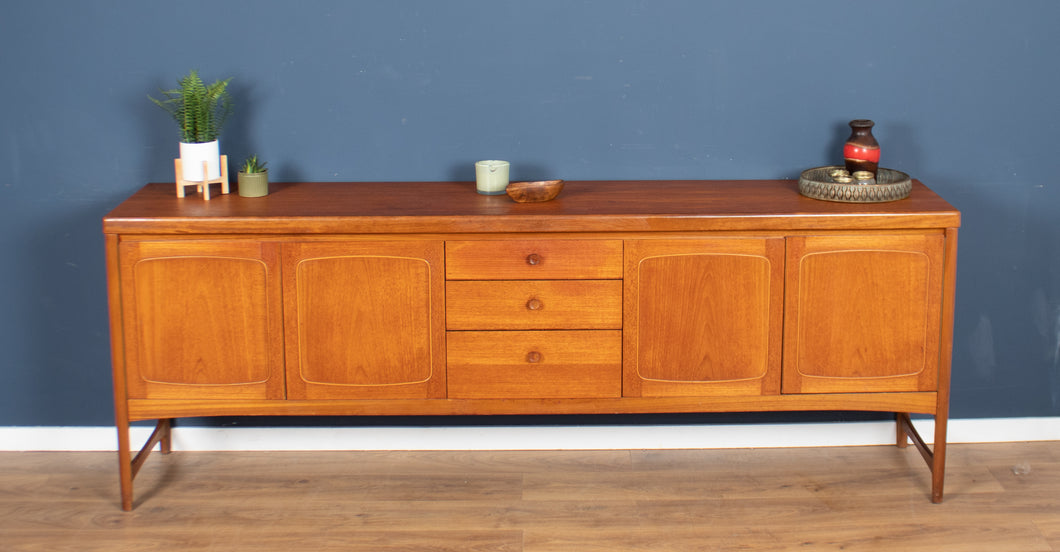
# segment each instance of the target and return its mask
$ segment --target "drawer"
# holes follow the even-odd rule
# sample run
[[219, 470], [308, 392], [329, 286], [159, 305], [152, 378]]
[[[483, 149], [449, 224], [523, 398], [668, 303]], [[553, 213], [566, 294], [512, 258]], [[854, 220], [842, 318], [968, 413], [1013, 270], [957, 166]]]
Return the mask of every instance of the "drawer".
[[622, 279], [623, 244], [621, 240], [486, 240], [480, 241], [446, 241], [446, 277], [451, 280], [578, 279]]
[[518, 281], [453, 281], [446, 284], [446, 325], [449, 330], [550, 329], [620, 329], [622, 325], [622, 282], [618, 280], [572, 280]]
[[595, 331], [565, 331], [447, 332], [447, 373], [449, 398], [481, 399], [530, 398], [590, 398], [619, 397], [621, 393], [621, 331], [599, 330]]

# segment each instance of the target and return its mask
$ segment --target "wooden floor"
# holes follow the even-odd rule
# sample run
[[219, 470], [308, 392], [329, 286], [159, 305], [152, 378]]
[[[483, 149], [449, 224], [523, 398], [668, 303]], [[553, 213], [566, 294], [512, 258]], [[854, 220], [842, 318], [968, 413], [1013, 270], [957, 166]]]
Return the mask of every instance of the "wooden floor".
[[217, 550], [520, 551], [528, 552], [769, 550], [1004, 551], [1060, 551], [1060, 442], [950, 446], [945, 503], [930, 504], [928, 472], [915, 448], [877, 447], [801, 449], [553, 452], [218, 453], [186, 452], [152, 456], [137, 479], [136, 508], [131, 514], [120, 511], [115, 453], [0, 453], [0, 550], [81, 551]]

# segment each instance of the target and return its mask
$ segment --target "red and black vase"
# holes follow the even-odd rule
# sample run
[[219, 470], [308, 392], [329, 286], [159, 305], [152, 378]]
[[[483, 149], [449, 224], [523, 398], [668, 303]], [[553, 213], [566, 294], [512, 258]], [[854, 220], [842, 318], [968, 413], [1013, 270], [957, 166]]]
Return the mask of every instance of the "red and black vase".
[[871, 130], [874, 125], [872, 120], [858, 119], [849, 122], [852, 132], [844, 145], [843, 152], [846, 169], [852, 173], [856, 171], [869, 171], [876, 175], [880, 156], [879, 144], [873, 135]]

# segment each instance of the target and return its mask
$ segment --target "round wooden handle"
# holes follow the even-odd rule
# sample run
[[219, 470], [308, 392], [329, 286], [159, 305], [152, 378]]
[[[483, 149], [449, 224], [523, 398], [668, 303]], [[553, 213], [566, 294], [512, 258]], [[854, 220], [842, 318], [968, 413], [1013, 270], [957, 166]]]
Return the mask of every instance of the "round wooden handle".
[[529, 363], [538, 363], [542, 361], [543, 357], [541, 353], [536, 351], [532, 351], [526, 354], [526, 361]]
[[540, 256], [535, 253], [531, 253], [526, 258], [526, 263], [531, 266], [540, 264], [542, 260]]
[[526, 309], [533, 311], [539, 310], [543, 308], [543, 302], [536, 298], [532, 298], [526, 302]]

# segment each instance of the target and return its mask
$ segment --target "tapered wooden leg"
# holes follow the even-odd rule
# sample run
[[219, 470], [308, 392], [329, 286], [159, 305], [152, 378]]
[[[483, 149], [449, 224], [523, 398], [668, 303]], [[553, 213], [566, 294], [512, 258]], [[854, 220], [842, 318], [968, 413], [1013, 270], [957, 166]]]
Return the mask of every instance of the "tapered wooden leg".
[[944, 270], [944, 293], [942, 333], [941, 337], [943, 345], [940, 356], [937, 404], [935, 414], [934, 452], [931, 464], [932, 468], [932, 502], [937, 503], [942, 502], [946, 453], [952, 355], [953, 331], [953, 308], [955, 296], [956, 261], [958, 228], [949, 228], [946, 232], [946, 262]]
[[133, 474], [128, 420], [119, 415], [116, 422], [118, 437], [118, 449], [119, 471], [121, 502], [123, 511], [131, 511], [133, 506]]
[[932, 474], [932, 503], [941, 503], [943, 499], [943, 492], [946, 451], [948, 417], [947, 412], [943, 412], [936, 416], [935, 425], [935, 433], [931, 468]]
[[902, 418], [903, 415], [908, 416], [908, 414], [902, 413], [896, 413], [896, 445], [900, 448], [907, 448], [909, 444], [909, 436], [903, 423]]
[[168, 454], [171, 452], [172, 442], [172, 421], [167, 419], [167, 426], [164, 433], [159, 440], [160, 450], [161, 454]]
[[[121, 303], [118, 254], [118, 236], [109, 233], [106, 237], [106, 250], [109, 306], [111, 314], [110, 328], [111, 338], [113, 396], [115, 401], [115, 423], [117, 432], [118, 448], [119, 480], [122, 509], [129, 512], [133, 505], [133, 491], [132, 482], [134, 475], [132, 466], [129, 427], [129, 419], [124, 361], [123, 327], [119, 317], [114, 313], [120, 313], [122, 308]], [[178, 177], [180, 173], [180, 163], [178, 158], [174, 163]], [[182, 190], [178, 181], [178, 194]]]

